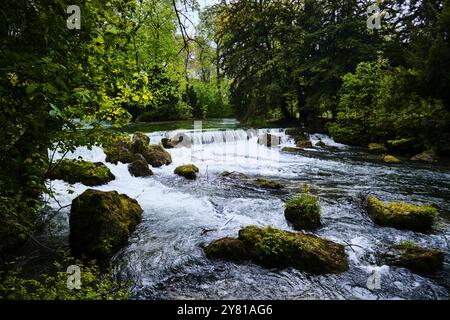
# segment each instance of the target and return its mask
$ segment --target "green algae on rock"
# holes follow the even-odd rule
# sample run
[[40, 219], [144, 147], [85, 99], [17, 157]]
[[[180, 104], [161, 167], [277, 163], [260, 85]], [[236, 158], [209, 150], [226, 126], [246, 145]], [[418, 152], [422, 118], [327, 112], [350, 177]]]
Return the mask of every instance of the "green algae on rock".
[[135, 161], [128, 165], [128, 169], [131, 175], [132, 175], [136, 177], [145, 177], [152, 176], [153, 174], [152, 170], [150, 169], [148, 164], [146, 160], [144, 159], [138, 159], [140, 160], [135, 160]]
[[413, 243], [407, 241], [392, 247], [385, 255], [385, 257], [387, 264], [406, 268], [414, 272], [428, 274], [434, 273], [439, 271], [443, 268], [444, 255], [441, 250], [423, 248]]
[[309, 194], [302, 194], [288, 200], [285, 204], [285, 211], [284, 211], [286, 220], [292, 225], [295, 230], [312, 230], [321, 227], [320, 214], [320, 205], [317, 197]]
[[[220, 259], [236, 261], [247, 260], [266, 267], [284, 268], [291, 267], [314, 274], [338, 273], [347, 271], [349, 267], [348, 264], [348, 258], [344, 246], [316, 236], [308, 234], [290, 232], [270, 227], [262, 228], [255, 226], [249, 226], [239, 230], [239, 237], [232, 241], [228, 238], [217, 240], [212, 243], [204, 249], [207, 257], [211, 259]], [[235, 248], [236, 253], [229, 253]]]
[[406, 229], [416, 231], [429, 231], [438, 215], [438, 210], [430, 205], [417, 205], [400, 202], [384, 203], [375, 197], [370, 197], [368, 200], [368, 211], [374, 222], [382, 226], [388, 226], [400, 229]]
[[378, 143], [370, 143], [368, 146], [369, 151], [373, 153], [384, 153], [388, 151], [384, 144]]
[[174, 173], [185, 178], [189, 180], [195, 180], [199, 171], [199, 170], [195, 165], [189, 164], [187, 165], [185, 165], [177, 167], [174, 171]]
[[71, 184], [77, 183], [81, 183], [87, 186], [97, 186], [105, 184], [115, 179], [115, 177], [107, 166], [100, 162], [93, 163], [82, 160], [78, 160], [64, 159], [58, 163], [52, 171], [48, 173], [48, 178], [52, 180], [58, 179], [63, 180]]
[[401, 163], [401, 160], [396, 157], [392, 155], [384, 155], [382, 158], [383, 162], [391, 164], [396, 164]]
[[83, 193], [72, 201], [70, 217], [70, 230], [69, 245], [74, 256], [103, 260], [109, 258], [127, 243], [128, 238], [135, 228], [138, 223], [140, 223], [143, 211], [137, 201], [115, 191], [107, 192], [97, 191], [99, 190], [88, 189]]
[[256, 179], [255, 181], [255, 185], [262, 188], [269, 189], [282, 189], [283, 187], [283, 185], [277, 182], [272, 180], [262, 179]]

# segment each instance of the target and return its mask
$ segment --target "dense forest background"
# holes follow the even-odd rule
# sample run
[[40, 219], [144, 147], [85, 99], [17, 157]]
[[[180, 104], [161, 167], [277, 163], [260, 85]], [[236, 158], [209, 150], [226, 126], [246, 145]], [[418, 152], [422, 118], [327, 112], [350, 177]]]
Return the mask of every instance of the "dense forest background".
[[[7, 252], [31, 236], [38, 225], [43, 193], [50, 193], [44, 181], [56, 165], [47, 152], [55, 146], [65, 152], [82, 145], [91, 146], [104, 143], [110, 136], [109, 124], [118, 129], [133, 120], [142, 122], [223, 117], [236, 117], [247, 125], [264, 126], [269, 121], [306, 126], [307, 130], [330, 133], [336, 141], [363, 146], [373, 142], [385, 142], [398, 149], [411, 154], [431, 149], [444, 156], [450, 154], [450, 0], [375, 1], [357, 0], [229, 0], [201, 9], [195, 0], [93, 0], [77, 1], [81, 11], [81, 29], [67, 28], [67, 8], [74, 1], [60, 0], [4, 0], [0, 8], [0, 253]], [[377, 12], [367, 12], [372, 4], [379, 5], [380, 28], [368, 28], [368, 18]], [[200, 22], [192, 33], [186, 25], [193, 25], [187, 11], [199, 10]]]

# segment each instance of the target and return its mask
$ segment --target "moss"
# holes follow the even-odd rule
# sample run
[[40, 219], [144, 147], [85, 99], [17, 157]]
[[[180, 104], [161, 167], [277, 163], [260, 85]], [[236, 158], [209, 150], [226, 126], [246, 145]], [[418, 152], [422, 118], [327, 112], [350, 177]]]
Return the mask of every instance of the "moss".
[[103, 145], [103, 149], [106, 155], [106, 162], [112, 163], [114, 164], [118, 164], [118, 162], [126, 163], [130, 163], [134, 161], [134, 155], [130, 150], [131, 140], [129, 136], [120, 136], [115, 138], [112, 142]]
[[382, 159], [386, 163], [394, 164], [401, 163], [401, 160], [394, 156], [390, 155], [384, 155]]
[[168, 165], [172, 163], [172, 159], [170, 154], [160, 145], [149, 145], [146, 149], [142, 154], [148, 163], [154, 167], [160, 167], [164, 165]]
[[148, 164], [146, 160], [144, 159], [139, 159], [141, 160], [136, 160], [132, 163], [128, 165], [128, 169], [131, 175], [135, 176], [136, 177], [145, 177], [152, 176], [153, 174], [152, 170], [150, 169]]
[[392, 247], [392, 251], [388, 255], [388, 264], [406, 268], [414, 272], [423, 273], [433, 273], [441, 270], [443, 266], [444, 256], [442, 251], [434, 249], [429, 249], [423, 248], [411, 242], [407, 241]]
[[248, 255], [244, 245], [242, 241], [234, 238], [226, 237], [227, 238], [220, 239], [213, 242], [206, 247], [204, 249], [207, 258], [212, 259], [220, 259], [236, 261], [240, 261], [248, 259]]
[[174, 171], [174, 173], [185, 178], [190, 180], [194, 180], [196, 179], [196, 175], [199, 171], [199, 170], [195, 165], [189, 164], [190, 165], [185, 165], [177, 167]]
[[299, 233], [294, 233], [270, 227], [262, 228], [251, 226], [240, 230], [239, 234], [239, 238], [244, 244], [255, 262], [268, 267], [292, 267], [312, 273], [318, 274], [325, 273], [336, 273], [348, 270], [348, 260], [343, 246], [328, 240], [320, 238], [314, 235], [310, 235]]
[[324, 148], [328, 146], [321, 140], [320, 140], [314, 145], [317, 147]]
[[265, 267], [277, 267], [281, 268], [290, 267], [296, 268], [313, 274], [334, 273], [344, 272], [348, 270], [348, 258], [342, 245], [333, 242], [316, 236], [299, 233], [294, 233], [270, 227], [262, 228], [254, 226], [249, 226], [240, 230], [238, 239], [226, 238], [214, 242], [204, 249], [208, 257], [235, 261], [250, 260]]
[[53, 179], [60, 179], [72, 184], [80, 182], [88, 186], [96, 186], [105, 184], [115, 179], [115, 176], [111, 172], [107, 166], [102, 163], [94, 163], [81, 160], [74, 160], [64, 159], [48, 174], [48, 178]]
[[255, 181], [255, 185], [259, 186], [258, 187], [270, 189], [279, 189], [283, 188], [283, 185], [275, 181], [263, 179], [258, 179]]
[[296, 141], [296, 147], [299, 148], [311, 148], [313, 147], [312, 143], [308, 140], [298, 140], [300, 141]]
[[129, 236], [141, 219], [143, 211], [136, 200], [132, 199], [125, 195], [119, 195], [116, 191], [109, 192], [105, 192], [89, 189], [73, 200], [71, 209], [70, 220], [70, 231], [69, 244], [73, 255], [77, 257], [86, 256], [84, 257], [102, 260], [108, 258], [118, 251], [127, 241]]
[[370, 143], [368, 146], [370, 152], [375, 153], [382, 153], [387, 152], [387, 148], [383, 145], [385, 144], [375, 143]]
[[302, 194], [288, 200], [285, 204], [285, 215], [286, 219], [296, 230], [311, 229], [315, 229], [321, 226], [320, 217], [320, 205], [317, 197], [307, 194]]
[[176, 145], [176, 143], [172, 141], [173, 140], [167, 138], [163, 138], [161, 141], [162, 146], [167, 149], [170, 149], [175, 147]]
[[292, 147], [285, 147], [280, 151], [288, 153], [302, 153], [304, 150], [302, 148]]
[[383, 226], [388, 226], [400, 229], [406, 229], [416, 231], [425, 231], [430, 230], [434, 222], [438, 215], [438, 210], [430, 205], [417, 205], [399, 202], [387, 203], [387, 204], [374, 197], [370, 197], [368, 200], [368, 212], [376, 223]]

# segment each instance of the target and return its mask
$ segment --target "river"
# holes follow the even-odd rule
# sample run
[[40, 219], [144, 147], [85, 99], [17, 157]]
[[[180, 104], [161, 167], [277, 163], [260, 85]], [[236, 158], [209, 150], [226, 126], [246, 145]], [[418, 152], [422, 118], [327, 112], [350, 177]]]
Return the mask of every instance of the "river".
[[[338, 144], [328, 137], [316, 134], [311, 136], [314, 143], [320, 139], [333, 148], [313, 149], [301, 155], [279, 152], [283, 146], [293, 146], [293, 141], [279, 128], [252, 130], [242, 129], [236, 121], [229, 119], [204, 123], [203, 130], [195, 129], [192, 123], [131, 127], [128, 131], [145, 130], [153, 143], [157, 143], [174, 129], [192, 138], [193, 147], [169, 149], [173, 159], [172, 165], [152, 169], [155, 175], [147, 178], [137, 178], [130, 176], [126, 165], [106, 163], [116, 177], [114, 181], [95, 189], [107, 191], [116, 190], [137, 199], [144, 211], [142, 223], [136, 229], [125, 248], [114, 257], [112, 262], [118, 278], [132, 283], [132, 299], [448, 299], [450, 284], [449, 256], [450, 226], [450, 168], [412, 164], [386, 165], [362, 150]], [[350, 270], [342, 274], [315, 276], [293, 269], [266, 269], [256, 265], [207, 260], [201, 247], [216, 239], [227, 236], [236, 236], [240, 228], [247, 225], [272, 226], [291, 231], [283, 215], [283, 201], [304, 188], [307, 184], [320, 199], [323, 226], [315, 234], [345, 245], [350, 261]], [[441, 210], [440, 218], [433, 233], [425, 234], [377, 226], [371, 221], [362, 205], [361, 196], [372, 194], [385, 201], [402, 201], [436, 204]], [[420, 276], [402, 268], [385, 266], [378, 257], [378, 253], [388, 246], [408, 239], [425, 247], [445, 250], [445, 271], [431, 277]], [[222, 171], [238, 172], [249, 176], [276, 180], [286, 186], [283, 190], [272, 191], [258, 188], [221, 176]], [[59, 203], [64, 206], [88, 188], [80, 184], [70, 186], [61, 181], [52, 181]], [[69, 208], [60, 211], [53, 223], [52, 237], [67, 239]], [[192, 163], [199, 167], [200, 173], [197, 181], [188, 181], [173, 174], [175, 167]], [[79, 148], [70, 158], [82, 157], [88, 161], [105, 161], [105, 155], [101, 148]], [[257, 144], [257, 136], [265, 131], [282, 136], [282, 145], [270, 148]], [[379, 287], [370, 289], [366, 282], [374, 272], [379, 278]], [[54, 200], [51, 206], [58, 208]]]

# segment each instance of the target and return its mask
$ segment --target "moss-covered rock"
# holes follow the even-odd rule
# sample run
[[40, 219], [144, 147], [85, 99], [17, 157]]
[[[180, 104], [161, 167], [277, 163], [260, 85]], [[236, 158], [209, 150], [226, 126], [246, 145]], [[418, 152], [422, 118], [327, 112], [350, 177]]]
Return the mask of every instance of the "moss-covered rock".
[[272, 134], [267, 133], [260, 135], [258, 138], [258, 143], [267, 147], [278, 146], [281, 142], [281, 137]]
[[388, 151], [384, 144], [376, 143], [370, 143], [368, 146], [369, 151], [372, 153], [380, 153], [380, 154], [384, 153]]
[[224, 177], [234, 179], [248, 179], [250, 178], [246, 175], [242, 173], [236, 172], [231, 172], [225, 171], [221, 173], [221, 176]]
[[304, 152], [305, 150], [303, 148], [291, 147], [285, 147], [283, 148], [282, 148], [281, 152], [290, 153], [299, 154]]
[[296, 143], [296, 147], [299, 148], [312, 148], [313, 146], [310, 140], [298, 140]]
[[396, 164], [401, 163], [401, 160], [396, 157], [392, 155], [383, 155], [382, 159], [383, 161], [383, 162], [391, 164]]
[[174, 173], [187, 179], [191, 180], [195, 180], [199, 171], [199, 170], [195, 165], [189, 164], [190, 165], [185, 165], [177, 167], [174, 171]]
[[103, 145], [103, 149], [106, 155], [106, 162], [117, 164], [121, 162], [125, 164], [130, 163], [134, 161], [134, 155], [131, 151], [131, 139], [127, 136], [128, 137], [122, 136], [124, 137], [118, 137], [108, 144]]
[[161, 138], [161, 143], [164, 148], [166, 149], [170, 149], [175, 148], [178, 143], [178, 142], [170, 140], [172, 139], [167, 138], [163, 138], [162, 140]]
[[73, 255], [77, 257], [83, 256], [87, 258], [102, 260], [110, 257], [118, 251], [121, 247], [127, 243], [128, 238], [138, 223], [140, 223], [143, 211], [137, 201], [115, 191], [109, 192], [105, 192], [89, 189], [72, 201], [70, 217], [70, 233], [69, 244]]
[[284, 212], [286, 220], [292, 225], [295, 230], [310, 230], [318, 228], [321, 226], [320, 216], [320, 205], [317, 197], [309, 194], [302, 194], [288, 200], [285, 204], [285, 210]]
[[135, 133], [132, 139], [126, 137], [118, 138], [111, 144], [107, 146], [104, 146], [104, 151], [107, 156], [105, 161], [115, 164], [119, 162], [126, 163], [131, 163], [137, 160], [141, 160], [141, 156], [136, 155], [142, 155], [147, 162], [154, 167], [160, 167], [164, 165], [168, 165], [172, 163], [171, 155], [160, 145], [149, 145], [150, 139], [149, 137], [142, 133]]
[[220, 239], [214, 241], [206, 247], [204, 249], [207, 258], [212, 259], [221, 259], [226, 260], [239, 261], [248, 260], [249, 258], [248, 254], [242, 241], [235, 238], [228, 237]]
[[432, 163], [437, 162], [438, 160], [437, 156], [434, 150], [428, 150], [416, 155], [411, 158], [412, 161], [416, 161]]
[[309, 140], [308, 137], [308, 135], [300, 128], [288, 128], [287, 130], [286, 128], [285, 134], [292, 137], [296, 143], [299, 141], [305, 140]]
[[144, 154], [147, 150], [150, 142], [150, 138], [144, 134], [139, 132], [138, 132], [133, 135], [133, 136], [129, 149], [133, 154]]
[[48, 173], [48, 178], [53, 180], [58, 179], [63, 180], [69, 183], [81, 183], [87, 186], [97, 186], [105, 184], [115, 179], [115, 177], [110, 170], [105, 164], [99, 162], [95, 163], [89, 162], [82, 160], [74, 160], [64, 159], [56, 165], [56, 166], [52, 171]]
[[[217, 258], [235, 261], [244, 260], [250, 260], [255, 263], [267, 267], [276, 267], [280, 268], [291, 267], [314, 274], [337, 273], [348, 271], [348, 258], [343, 246], [334, 242], [311, 235], [300, 233], [294, 233], [270, 227], [264, 228], [253, 226], [243, 228], [239, 232], [239, 237], [232, 242], [227, 238], [214, 242], [205, 248], [205, 252], [209, 258]], [[229, 253], [234, 249], [236, 253]]]
[[160, 167], [164, 165], [168, 165], [172, 163], [172, 159], [170, 153], [169, 153], [160, 145], [149, 145], [146, 150], [142, 154], [146, 160], [151, 166], [156, 167]]
[[441, 270], [443, 266], [444, 256], [443, 252], [439, 250], [422, 248], [415, 244], [410, 242], [405, 242], [394, 246], [385, 254], [386, 263], [390, 265], [398, 266], [406, 268], [414, 272], [421, 273], [430, 274]]
[[276, 181], [264, 179], [258, 179], [256, 180], [255, 181], [255, 185], [262, 188], [271, 189], [282, 189], [284, 186]]
[[376, 223], [382, 226], [388, 226], [400, 229], [406, 229], [416, 231], [426, 231], [430, 230], [438, 214], [438, 210], [430, 205], [417, 205], [399, 202], [385, 203], [374, 197], [370, 197], [368, 200], [368, 211], [375, 223]]
[[139, 159], [141, 160], [136, 160], [130, 164], [128, 165], [128, 169], [131, 175], [132, 175], [136, 177], [145, 177], [152, 176], [153, 174], [152, 170], [150, 169], [148, 164], [146, 160], [144, 159]]
[[320, 139], [315, 145], [317, 147], [324, 148], [328, 146], [323, 142], [324, 141]]

